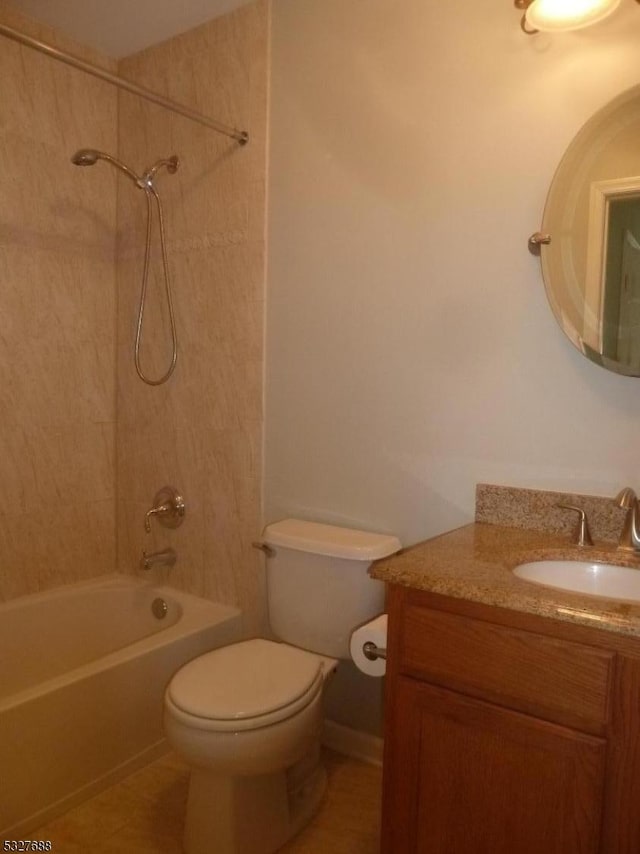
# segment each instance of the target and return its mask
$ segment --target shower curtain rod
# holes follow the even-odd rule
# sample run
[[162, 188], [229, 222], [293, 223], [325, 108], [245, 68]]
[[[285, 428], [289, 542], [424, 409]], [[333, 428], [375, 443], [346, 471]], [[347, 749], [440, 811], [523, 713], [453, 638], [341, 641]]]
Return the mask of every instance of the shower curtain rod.
[[40, 41], [6, 25], [0, 23], [0, 34], [6, 37], [105, 81], [115, 86], [173, 111], [236, 140], [241, 145], [248, 143], [248, 133], [225, 125], [158, 94], [153, 91], [122, 78], [81, 59], [73, 55], [60, 50], [44, 42]]

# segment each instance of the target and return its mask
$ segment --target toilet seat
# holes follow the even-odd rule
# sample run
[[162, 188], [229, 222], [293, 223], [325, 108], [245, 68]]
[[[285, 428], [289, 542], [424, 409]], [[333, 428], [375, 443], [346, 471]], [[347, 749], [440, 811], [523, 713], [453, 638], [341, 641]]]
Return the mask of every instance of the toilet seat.
[[262, 639], [253, 639], [214, 650], [188, 663], [175, 674], [166, 691], [166, 701], [173, 714], [184, 723], [195, 728], [223, 732], [259, 729], [289, 718], [312, 702], [322, 689], [324, 666], [322, 657], [291, 646]]

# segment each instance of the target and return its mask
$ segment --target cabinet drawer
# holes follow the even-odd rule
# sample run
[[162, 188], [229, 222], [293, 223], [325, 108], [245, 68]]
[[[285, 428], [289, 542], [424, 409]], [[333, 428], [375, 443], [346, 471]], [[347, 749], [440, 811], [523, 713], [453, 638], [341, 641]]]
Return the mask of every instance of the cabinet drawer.
[[608, 696], [615, 654], [587, 646], [414, 605], [407, 605], [403, 612], [399, 636], [399, 668], [402, 673], [447, 687], [587, 732], [602, 734], [609, 715]]

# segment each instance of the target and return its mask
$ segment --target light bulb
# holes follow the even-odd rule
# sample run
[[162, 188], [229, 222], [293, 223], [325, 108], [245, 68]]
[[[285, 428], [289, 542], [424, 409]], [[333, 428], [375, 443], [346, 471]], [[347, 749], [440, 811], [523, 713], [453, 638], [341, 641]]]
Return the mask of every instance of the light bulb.
[[541, 31], [561, 31], [582, 28], [598, 22], [613, 12], [620, 5], [620, 0], [533, 0], [525, 15], [527, 25], [533, 29]]

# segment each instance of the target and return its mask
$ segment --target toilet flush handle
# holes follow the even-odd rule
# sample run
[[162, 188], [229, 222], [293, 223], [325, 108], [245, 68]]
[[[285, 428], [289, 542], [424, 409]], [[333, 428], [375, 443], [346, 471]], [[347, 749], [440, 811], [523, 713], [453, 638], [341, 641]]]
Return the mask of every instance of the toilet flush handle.
[[275, 550], [270, 545], [263, 541], [252, 541], [252, 547], [262, 551], [265, 555], [265, 556], [269, 558], [275, 556]]

